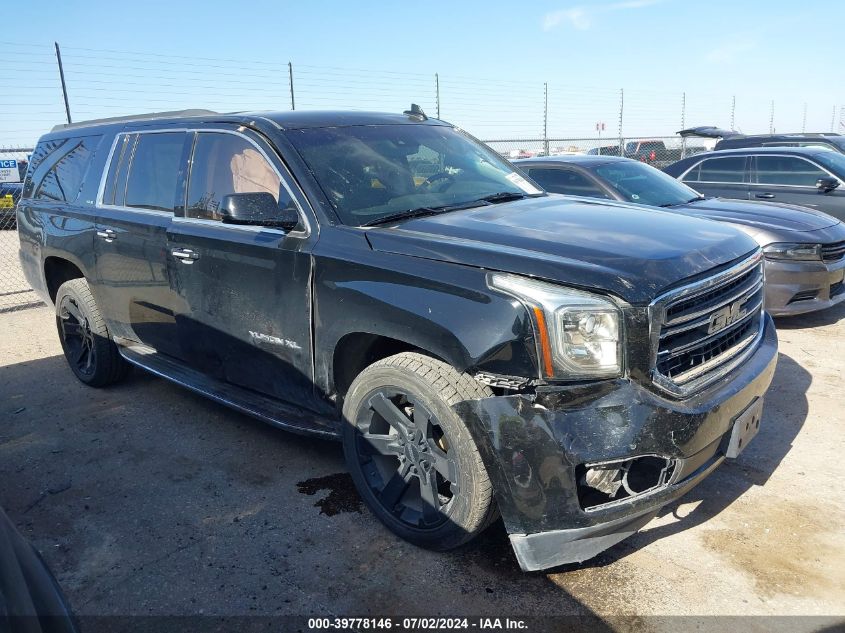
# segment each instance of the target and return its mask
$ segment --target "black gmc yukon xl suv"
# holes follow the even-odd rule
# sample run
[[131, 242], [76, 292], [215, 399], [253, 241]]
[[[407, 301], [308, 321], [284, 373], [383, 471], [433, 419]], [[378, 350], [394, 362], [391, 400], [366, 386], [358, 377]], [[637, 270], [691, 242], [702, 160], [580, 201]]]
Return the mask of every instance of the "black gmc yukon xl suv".
[[546, 194], [485, 146], [444, 121], [429, 119], [416, 107], [402, 115], [338, 112], [172, 113], [60, 126], [40, 139], [32, 158], [18, 212], [22, 263], [32, 287], [55, 306], [58, 334], [71, 369], [82, 382], [98, 388], [119, 381], [133, 364], [287, 430], [342, 440], [350, 472], [366, 504], [393, 532], [420, 546], [445, 550], [469, 541], [501, 514], [520, 564], [526, 571], [587, 559], [632, 533], [745, 446], [759, 427], [762, 399], [775, 369], [777, 342], [771, 319], [762, 309], [763, 266], [755, 241], [725, 225], [606, 201], [567, 198]]

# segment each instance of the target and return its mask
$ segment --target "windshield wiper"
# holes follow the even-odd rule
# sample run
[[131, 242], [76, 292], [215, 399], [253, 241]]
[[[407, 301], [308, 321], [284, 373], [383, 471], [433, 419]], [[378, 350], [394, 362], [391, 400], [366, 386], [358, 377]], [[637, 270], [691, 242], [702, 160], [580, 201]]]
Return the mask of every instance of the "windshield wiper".
[[684, 202], [670, 203], [662, 204], [657, 206], [662, 208], [666, 208], [676, 206], [683, 204], [688, 204], [697, 201], [706, 199], [705, 196], [698, 196]]
[[[529, 194], [520, 192], [498, 192], [478, 199], [490, 203], [497, 203], [523, 199], [530, 196]], [[542, 194], [533, 194], [537, 196]]]
[[365, 222], [359, 225], [364, 227], [377, 225], [394, 221], [402, 220], [421, 217], [486, 205], [491, 203], [482, 199], [462, 203], [443, 205], [418, 207], [394, 213]]

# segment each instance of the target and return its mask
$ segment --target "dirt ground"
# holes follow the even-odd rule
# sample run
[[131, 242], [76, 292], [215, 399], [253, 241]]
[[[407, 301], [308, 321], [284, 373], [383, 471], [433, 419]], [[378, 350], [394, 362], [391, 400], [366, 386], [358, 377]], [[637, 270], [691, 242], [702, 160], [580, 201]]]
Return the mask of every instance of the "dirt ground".
[[832, 616], [825, 619], [746, 620], [737, 630], [821, 630], [833, 630], [845, 623], [845, 403], [845, 305], [817, 315], [778, 322], [781, 351], [776, 377], [767, 398], [761, 431], [737, 461], [728, 464], [635, 535], [592, 561], [549, 573], [525, 574], [518, 569], [501, 526], [497, 524], [478, 541], [455, 553], [439, 554], [419, 550], [393, 537], [361, 506], [345, 472], [339, 445], [280, 432], [140, 371], [118, 387], [97, 391], [79, 384], [66, 366], [58, 344], [51, 309], [43, 307], [0, 315], [0, 505], [47, 559], [77, 614], [348, 615], [598, 615], [614, 630], [680, 630], [676, 622], [653, 615]]

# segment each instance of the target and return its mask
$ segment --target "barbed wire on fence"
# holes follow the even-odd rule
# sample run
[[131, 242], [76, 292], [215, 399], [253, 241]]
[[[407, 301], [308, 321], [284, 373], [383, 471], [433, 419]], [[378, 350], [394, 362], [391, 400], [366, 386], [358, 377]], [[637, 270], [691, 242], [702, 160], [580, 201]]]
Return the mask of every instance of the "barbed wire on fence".
[[[382, 70], [278, 61], [193, 56], [68, 46], [61, 49], [67, 107], [58, 62], [59, 47], [51, 44], [0, 42], [2, 95], [0, 99], [0, 158], [26, 160], [37, 138], [57, 123], [140, 113], [201, 107], [219, 111], [310, 109], [350, 109], [400, 112], [417, 102], [430, 116], [443, 117], [484, 140], [505, 158], [568, 153], [592, 153], [633, 156], [657, 166], [712, 146], [703, 141], [684, 141], [674, 133], [683, 127], [715, 125], [748, 133], [776, 131], [845, 131], [845, 105], [809, 103], [799, 95], [717, 94], [689, 91], [678, 92], [606, 85], [575, 85], [551, 76], [543, 83], [515, 77], [462, 76], [437, 69]], [[33, 301], [17, 262], [18, 238], [12, 229], [19, 187], [9, 186], [0, 196], [0, 310]]]
[[[143, 112], [203, 107], [220, 111], [303, 108], [402, 111], [412, 102], [420, 104], [426, 112], [450, 120], [481, 138], [532, 136], [581, 137], [597, 132], [614, 137], [636, 135], [669, 136], [683, 125], [717, 125], [747, 132], [790, 131], [845, 131], [845, 109], [842, 105], [809, 103], [798, 95], [722, 95], [692, 91], [679, 92], [604, 85], [576, 85], [551, 77], [544, 83], [521, 78], [461, 76], [435, 69], [383, 70], [279, 61], [205, 57], [69, 46], [61, 50], [71, 116], [79, 120]], [[1, 98], [0, 143], [31, 145], [40, 134], [66, 118], [56, 52], [51, 44], [0, 42], [4, 60], [0, 78], [6, 88]]]

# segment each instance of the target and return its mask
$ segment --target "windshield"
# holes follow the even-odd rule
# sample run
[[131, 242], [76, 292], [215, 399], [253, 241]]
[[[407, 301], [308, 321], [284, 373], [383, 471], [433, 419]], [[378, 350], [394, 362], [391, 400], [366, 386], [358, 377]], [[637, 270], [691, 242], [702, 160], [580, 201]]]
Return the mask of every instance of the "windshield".
[[491, 150], [451, 127], [436, 125], [376, 125], [290, 130], [288, 135], [344, 223], [357, 226], [377, 223], [381, 219], [393, 218], [422, 209], [432, 210], [464, 205], [477, 201], [479, 205], [490, 204], [482, 198], [504, 194], [500, 200], [543, 193]]
[[702, 197], [697, 192], [657, 169], [636, 161], [621, 161], [600, 165], [594, 169], [595, 173], [604, 180], [627, 201], [656, 206], [669, 206], [686, 203]]
[[819, 152], [813, 156], [813, 157], [817, 162], [841, 178], [845, 178], [845, 155], [835, 152]]

